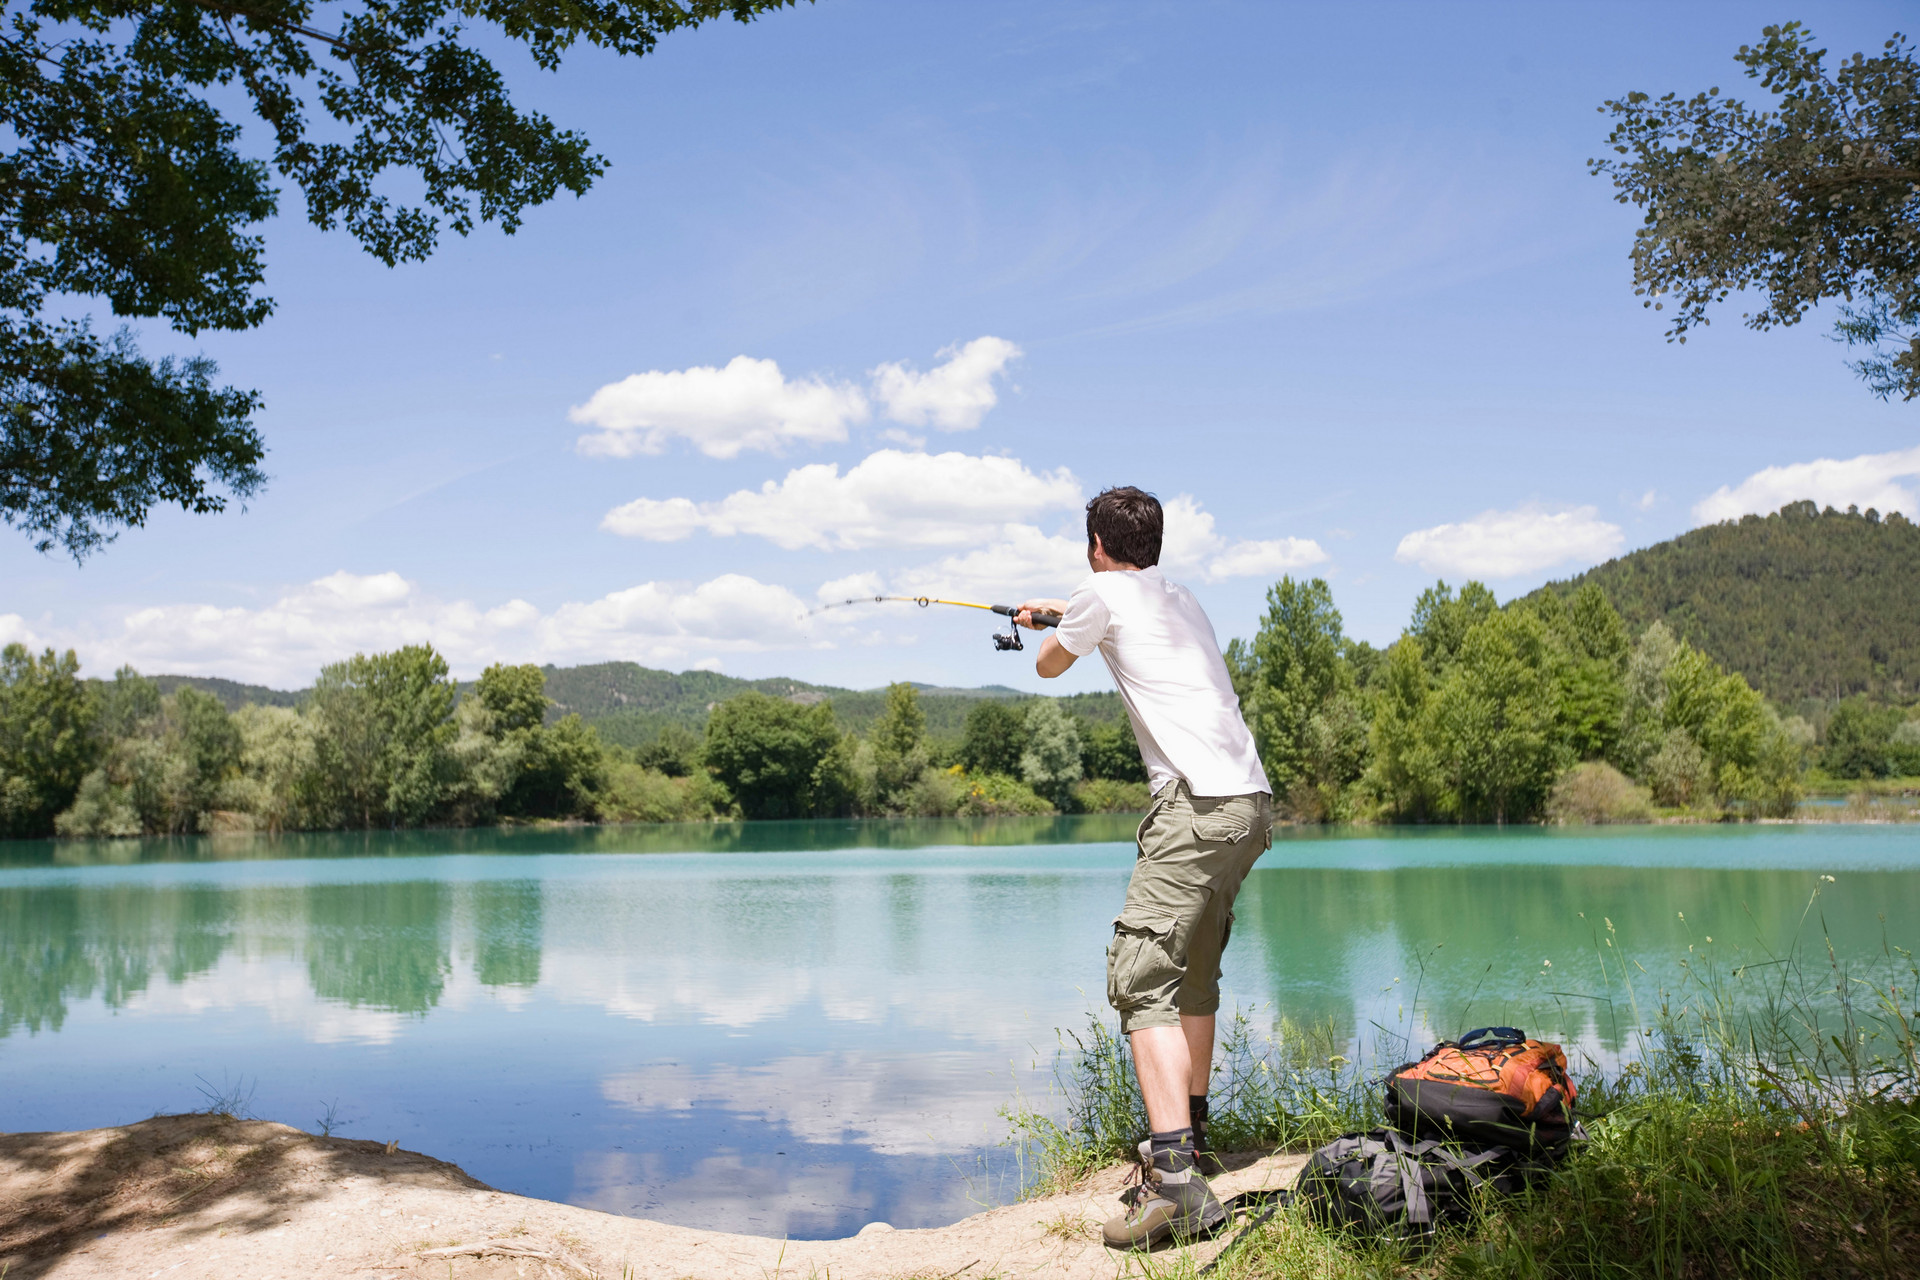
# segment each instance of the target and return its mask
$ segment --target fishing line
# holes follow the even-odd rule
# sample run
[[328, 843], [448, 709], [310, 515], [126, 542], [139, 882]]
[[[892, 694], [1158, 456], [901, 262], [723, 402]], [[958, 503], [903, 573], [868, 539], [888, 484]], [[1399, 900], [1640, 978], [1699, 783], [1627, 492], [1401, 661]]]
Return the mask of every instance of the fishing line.
[[[906, 602], [926, 608], [934, 604], [987, 610], [1012, 619], [1021, 612], [1021, 606], [972, 602], [925, 596], [876, 595], [868, 597], [854, 597], [822, 604], [805, 615], [812, 616], [828, 609], [867, 603]], [[994, 633], [993, 638], [996, 651], [1017, 651], [1024, 648], [1016, 622], [1007, 634]], [[1057, 626], [1062, 616], [1050, 611], [1038, 610], [1031, 613], [1032, 623], [1041, 628]]]

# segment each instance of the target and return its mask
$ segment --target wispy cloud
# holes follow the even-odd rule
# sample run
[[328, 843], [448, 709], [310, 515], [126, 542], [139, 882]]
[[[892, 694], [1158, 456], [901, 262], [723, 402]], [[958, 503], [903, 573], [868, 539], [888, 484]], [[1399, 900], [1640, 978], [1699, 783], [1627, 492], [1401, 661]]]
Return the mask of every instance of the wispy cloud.
[[1456, 161], [1443, 166], [1400, 142], [1351, 148], [1351, 157], [1327, 168], [1310, 169], [1295, 155], [1256, 145], [1236, 155], [1223, 149], [1198, 161], [1202, 169], [1133, 196], [1129, 207], [1117, 207], [1111, 195], [1099, 218], [1087, 213], [1088, 231], [1103, 241], [1075, 267], [1099, 270], [1083, 296], [1107, 314], [1087, 334], [1139, 332], [1207, 324], [1244, 316], [1308, 311], [1352, 303], [1379, 294], [1454, 285], [1547, 253], [1552, 237], [1528, 224], [1525, 193], [1509, 191], [1490, 204], [1485, 193], [1500, 175], [1463, 173]]
[[1432, 571], [1478, 577], [1505, 578], [1539, 571], [1572, 561], [1595, 563], [1616, 553], [1625, 539], [1620, 527], [1599, 519], [1595, 506], [1555, 509], [1530, 504], [1511, 511], [1488, 510], [1468, 520], [1410, 532], [1400, 541], [1394, 558]]
[[1920, 514], [1913, 489], [1898, 482], [1920, 477], [1920, 445], [1910, 449], [1837, 460], [1827, 459], [1765, 468], [1735, 486], [1723, 486], [1694, 505], [1691, 513], [1701, 525], [1734, 519], [1746, 514], [1768, 514], [1789, 503], [1809, 499], [1822, 506], [1873, 508], [1881, 512], [1898, 511], [1911, 518]]

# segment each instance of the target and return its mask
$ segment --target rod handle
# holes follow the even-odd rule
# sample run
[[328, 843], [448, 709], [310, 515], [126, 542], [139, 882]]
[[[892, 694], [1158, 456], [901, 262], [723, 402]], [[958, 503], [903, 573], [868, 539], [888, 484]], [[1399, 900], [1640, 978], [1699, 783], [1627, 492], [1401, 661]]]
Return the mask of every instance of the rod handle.
[[[1061, 615], [1050, 611], [1033, 611], [1032, 621], [1038, 628], [1056, 627], [1061, 621]], [[995, 613], [1010, 617], [1016, 616], [1020, 611], [1020, 606], [994, 604], [990, 607]]]

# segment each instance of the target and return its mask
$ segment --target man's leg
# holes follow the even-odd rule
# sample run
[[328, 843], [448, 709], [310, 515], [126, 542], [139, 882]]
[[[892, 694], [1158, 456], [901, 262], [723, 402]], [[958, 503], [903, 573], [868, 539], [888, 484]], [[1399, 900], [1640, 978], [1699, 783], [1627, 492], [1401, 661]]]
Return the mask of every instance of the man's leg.
[[1215, 1014], [1194, 1015], [1182, 1013], [1180, 1021], [1190, 1060], [1188, 1091], [1192, 1097], [1204, 1097], [1209, 1088], [1215, 1031]]
[[1189, 1128], [1189, 1082], [1193, 1071], [1190, 1045], [1183, 1019], [1181, 1027], [1148, 1027], [1133, 1031], [1129, 1037], [1151, 1131], [1158, 1133], [1171, 1133]]
[[1108, 954], [1108, 994], [1132, 1050], [1151, 1129], [1145, 1152], [1153, 1172], [1122, 1214], [1103, 1225], [1103, 1239], [1114, 1248], [1147, 1247], [1171, 1235], [1188, 1239], [1217, 1229], [1228, 1217], [1197, 1168], [1188, 1092], [1193, 1072], [1192, 1054], [1176, 1000], [1185, 973], [1189, 940], [1211, 894], [1219, 870], [1195, 837], [1192, 806], [1183, 783], [1161, 793], [1140, 828], [1139, 854]]
[[1204, 1096], [1209, 1082], [1214, 1033], [1214, 1015], [1181, 1015], [1179, 1027], [1154, 1027], [1135, 1030], [1129, 1037], [1151, 1129], [1158, 1132], [1171, 1132], [1190, 1127], [1190, 1098]]

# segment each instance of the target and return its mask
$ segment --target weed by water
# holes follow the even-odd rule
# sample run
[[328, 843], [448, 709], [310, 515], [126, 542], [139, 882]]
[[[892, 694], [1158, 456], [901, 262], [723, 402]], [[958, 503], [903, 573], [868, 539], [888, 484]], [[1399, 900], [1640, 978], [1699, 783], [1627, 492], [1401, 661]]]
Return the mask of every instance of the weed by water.
[[[1643, 992], [1611, 926], [1595, 939], [1607, 1004], [1621, 1015], [1624, 1046], [1604, 1062], [1580, 1053], [1581, 1100], [1588, 1137], [1549, 1179], [1527, 1193], [1485, 1201], [1475, 1215], [1422, 1248], [1325, 1232], [1292, 1207], [1223, 1255], [1211, 1274], [1223, 1280], [1308, 1276], [1339, 1280], [1394, 1276], [1441, 1280], [1581, 1280], [1854, 1277], [1888, 1280], [1920, 1274], [1920, 971], [1911, 953], [1888, 945], [1871, 962], [1845, 962], [1825, 940], [1815, 889], [1805, 917], [1823, 943], [1736, 961], [1716, 961], [1712, 949], [1687, 954], [1674, 987]], [[1215, 1077], [1214, 1136], [1222, 1148], [1315, 1143], [1330, 1133], [1378, 1124], [1377, 1078], [1410, 1054], [1402, 1036], [1384, 1032], [1361, 1066], [1345, 1058], [1363, 1051], [1332, 1031], [1280, 1022], [1264, 1037], [1241, 1015], [1224, 1032]], [[1116, 1034], [1099, 1027], [1065, 1039], [1057, 1074], [1062, 1120], [1017, 1113], [1015, 1131], [1037, 1144], [1042, 1184], [1062, 1185], [1121, 1154], [1138, 1129], [1130, 1064]], [[1182, 1251], [1137, 1260], [1150, 1276], [1193, 1274], [1194, 1266]]]
[[229, 1082], [224, 1075], [221, 1084], [217, 1086], [203, 1076], [195, 1076], [198, 1083], [197, 1089], [206, 1102], [200, 1113], [232, 1119], [251, 1119], [250, 1105], [257, 1086], [257, 1079], [249, 1083], [244, 1077]]

